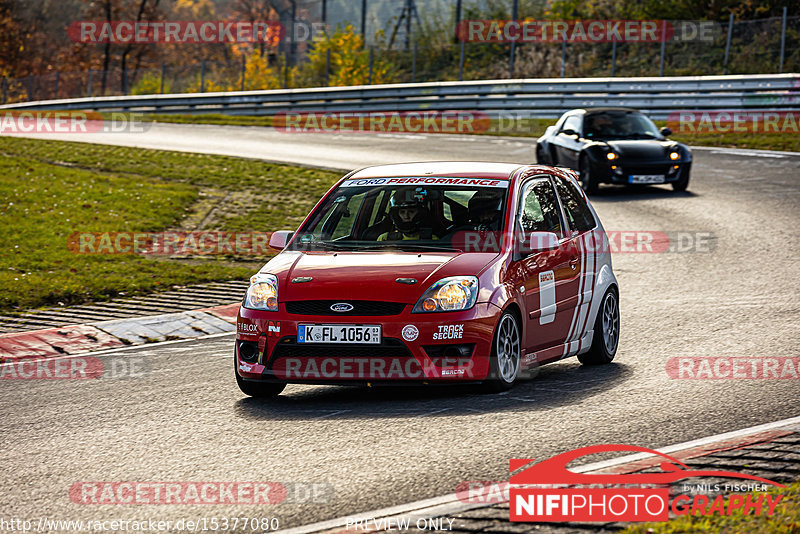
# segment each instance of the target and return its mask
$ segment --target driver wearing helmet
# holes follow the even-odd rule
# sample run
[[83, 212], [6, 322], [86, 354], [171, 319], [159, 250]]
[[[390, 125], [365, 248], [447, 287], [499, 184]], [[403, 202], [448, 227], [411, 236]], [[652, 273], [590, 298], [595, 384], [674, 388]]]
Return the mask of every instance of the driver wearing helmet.
[[478, 231], [495, 231], [499, 230], [500, 222], [500, 216], [502, 212], [503, 194], [501, 191], [489, 190], [479, 190], [470, 199], [468, 205], [468, 221], [471, 230]]
[[426, 204], [427, 191], [422, 187], [397, 190], [392, 196], [389, 203], [389, 216], [393, 225], [391, 230], [380, 235], [378, 241], [437, 239], [433, 235], [430, 223], [430, 213]]

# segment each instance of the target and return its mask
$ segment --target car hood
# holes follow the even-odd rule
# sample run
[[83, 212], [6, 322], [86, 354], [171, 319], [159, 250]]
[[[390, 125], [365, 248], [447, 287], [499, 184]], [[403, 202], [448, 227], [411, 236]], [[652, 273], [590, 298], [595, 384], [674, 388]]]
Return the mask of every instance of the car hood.
[[678, 149], [678, 144], [673, 141], [651, 140], [611, 140], [603, 142], [609, 146], [623, 158], [627, 160], [657, 160], [666, 159], [670, 149]]
[[[476, 275], [498, 254], [494, 253], [462, 253], [458, 252], [416, 253], [376, 252], [372, 251], [314, 252], [286, 251], [275, 257], [261, 269], [262, 273], [273, 273], [279, 278], [279, 300], [283, 302], [302, 300], [377, 300], [389, 302], [415, 303], [426, 289], [434, 282], [444, 277], [460, 275]], [[418, 281], [411, 285], [397, 282], [397, 278], [412, 278]], [[297, 280], [311, 277], [310, 281]]]

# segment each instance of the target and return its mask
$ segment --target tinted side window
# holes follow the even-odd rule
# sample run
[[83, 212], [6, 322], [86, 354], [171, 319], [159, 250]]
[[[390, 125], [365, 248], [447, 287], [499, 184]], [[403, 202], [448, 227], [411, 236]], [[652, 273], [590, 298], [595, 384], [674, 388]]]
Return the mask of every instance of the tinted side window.
[[577, 132], [581, 132], [581, 120], [579, 116], [571, 116], [567, 118], [562, 127], [561, 130], [571, 129]]
[[561, 237], [561, 225], [554, 194], [551, 184], [546, 180], [537, 180], [525, 189], [522, 200], [521, 212], [521, 225], [524, 232], [542, 231], [555, 233]]
[[589, 231], [595, 227], [596, 223], [592, 214], [586, 203], [572, 182], [559, 178], [555, 178], [556, 185], [561, 200], [571, 229], [575, 231], [582, 232]]

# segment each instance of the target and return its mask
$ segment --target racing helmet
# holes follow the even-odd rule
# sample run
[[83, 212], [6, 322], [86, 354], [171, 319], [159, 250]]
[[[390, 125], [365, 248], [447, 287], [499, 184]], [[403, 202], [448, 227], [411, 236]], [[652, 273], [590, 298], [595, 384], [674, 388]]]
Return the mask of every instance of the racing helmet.
[[[405, 234], [414, 234], [419, 232], [423, 222], [427, 219], [428, 211], [426, 202], [427, 198], [427, 191], [421, 187], [415, 188], [406, 188], [395, 191], [390, 199], [389, 206], [389, 215], [396, 229]], [[400, 216], [400, 209], [417, 209], [413, 217], [409, 219], [405, 219]]]
[[502, 191], [484, 190], [479, 190], [470, 199], [468, 205], [468, 214], [469, 222], [474, 225], [476, 230], [497, 230], [496, 226], [502, 211], [503, 197]]

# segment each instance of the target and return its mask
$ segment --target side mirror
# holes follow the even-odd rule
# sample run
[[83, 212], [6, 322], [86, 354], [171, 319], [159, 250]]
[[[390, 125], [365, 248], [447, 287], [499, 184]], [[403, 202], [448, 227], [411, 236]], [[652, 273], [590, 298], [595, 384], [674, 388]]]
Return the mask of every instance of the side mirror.
[[555, 233], [549, 232], [533, 232], [530, 234], [529, 249], [531, 253], [539, 252], [557, 249], [559, 245], [558, 237]]
[[572, 129], [565, 129], [560, 132], [560, 133], [565, 135], [572, 136], [577, 136], [578, 134], [579, 133]]
[[660, 132], [662, 136], [667, 137], [671, 135], [673, 133], [671, 129], [667, 127], [665, 127], [660, 129]]
[[291, 239], [294, 233], [295, 232], [289, 231], [277, 231], [272, 233], [269, 240], [268, 244], [270, 248], [277, 250], [283, 250]]

